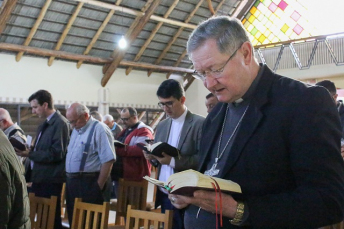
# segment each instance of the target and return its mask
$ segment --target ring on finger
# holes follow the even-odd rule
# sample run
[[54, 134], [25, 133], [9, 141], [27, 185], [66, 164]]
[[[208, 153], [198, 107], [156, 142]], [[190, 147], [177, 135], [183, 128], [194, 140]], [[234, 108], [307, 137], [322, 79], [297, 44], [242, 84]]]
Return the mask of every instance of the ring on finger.
[[171, 200], [172, 203], [174, 203], [176, 199], [175, 197], [172, 197]]

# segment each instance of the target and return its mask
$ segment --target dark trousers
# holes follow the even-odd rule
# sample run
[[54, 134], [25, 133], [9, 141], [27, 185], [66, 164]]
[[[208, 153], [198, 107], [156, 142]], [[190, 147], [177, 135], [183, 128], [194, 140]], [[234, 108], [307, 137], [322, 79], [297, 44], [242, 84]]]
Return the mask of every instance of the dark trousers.
[[61, 218], [61, 193], [63, 184], [61, 183], [33, 183], [32, 186], [31, 191], [36, 194], [35, 195], [35, 196], [49, 198], [52, 196], [57, 196], [57, 201], [55, 218], [54, 229], [62, 229]]
[[174, 207], [171, 203], [170, 198], [169, 200], [168, 195], [162, 192], [158, 189], [157, 190], [157, 200], [158, 198], [161, 204], [161, 212], [164, 213], [165, 213], [166, 210], [173, 210], [173, 218], [172, 229], [184, 229], [184, 225], [183, 221], [184, 211], [183, 209], [178, 209]]
[[104, 187], [101, 191], [97, 181], [98, 179], [99, 173], [91, 173], [89, 174], [79, 175], [75, 175], [67, 174], [66, 191], [66, 201], [68, 217], [70, 228], [72, 224], [73, 213], [75, 198], [82, 198], [83, 203], [84, 202], [96, 204], [103, 204], [103, 202], [110, 202], [110, 197], [112, 185], [111, 182], [111, 178], [109, 177]]

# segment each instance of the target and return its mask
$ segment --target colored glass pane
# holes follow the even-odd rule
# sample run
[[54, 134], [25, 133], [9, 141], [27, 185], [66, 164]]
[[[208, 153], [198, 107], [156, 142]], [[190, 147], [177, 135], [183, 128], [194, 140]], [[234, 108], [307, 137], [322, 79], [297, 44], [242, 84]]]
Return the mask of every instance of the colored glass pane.
[[264, 33], [265, 36], [268, 37], [270, 36], [271, 32], [269, 29], [266, 29], [266, 31]]
[[254, 27], [251, 32], [250, 32], [253, 37], [258, 31], [257, 28]]
[[298, 21], [301, 16], [297, 11], [294, 11], [290, 17], [296, 22]]
[[290, 27], [286, 24], [285, 23], [281, 29], [282, 32], [285, 33], [286, 33], [286, 32], [289, 28]]
[[255, 46], [259, 44], [258, 40], [257, 39], [253, 39], [252, 41], [252, 45]]
[[277, 5], [276, 4], [272, 2], [269, 6], [270, 7], [268, 7], [271, 12], [275, 12], [277, 8]]
[[[252, 24], [256, 27], [261, 23], [257, 20], [255, 20]], [[258, 27], [257, 29], [259, 29]]]
[[268, 37], [268, 38], [271, 42], [274, 38], [275, 36], [272, 32]]
[[256, 8], [261, 2], [261, 0], [257, 0], [254, 5]]
[[253, 22], [255, 19], [256, 18], [252, 15], [251, 15], [248, 20], [250, 23], [254, 23]]
[[282, 0], [278, 5], [279, 8], [284, 11], [285, 9], [288, 5], [285, 1]]
[[266, 37], [262, 34], [259, 38], [258, 40], [261, 44], [262, 43], [265, 41]]
[[256, 12], [257, 8], [254, 6], [250, 9], [250, 13], [253, 14]]
[[299, 35], [302, 33], [303, 29], [298, 23], [293, 29], [296, 34]]
[[242, 22], [244, 25], [247, 20], [245, 17]]
[[244, 26], [246, 29], [247, 30], [250, 24], [248, 21], [245, 21]]
[[254, 28], [255, 27], [251, 24], [250, 24], [247, 30], [249, 32], [251, 32]]
[[265, 14], [267, 9], [266, 6], [264, 6], [261, 2], [257, 7], [258, 10], [263, 14]]
[[271, 14], [269, 18], [270, 20], [270, 21], [274, 22], [275, 18], [276, 20], [276, 15], [272, 14]]

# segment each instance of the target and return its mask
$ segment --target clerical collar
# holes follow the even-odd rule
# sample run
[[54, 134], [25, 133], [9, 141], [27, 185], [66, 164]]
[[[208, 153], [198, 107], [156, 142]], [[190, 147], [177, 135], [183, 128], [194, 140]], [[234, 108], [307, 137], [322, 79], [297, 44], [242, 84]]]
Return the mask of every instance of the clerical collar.
[[240, 104], [244, 101], [248, 101], [247, 102], [251, 99], [252, 95], [256, 89], [259, 81], [260, 81], [260, 77], [261, 78], [265, 68], [266, 68], [266, 65], [260, 64], [260, 68], [256, 77], [253, 81], [246, 93], [242, 96], [242, 98], [237, 99], [233, 104], [234, 106], [238, 106]]

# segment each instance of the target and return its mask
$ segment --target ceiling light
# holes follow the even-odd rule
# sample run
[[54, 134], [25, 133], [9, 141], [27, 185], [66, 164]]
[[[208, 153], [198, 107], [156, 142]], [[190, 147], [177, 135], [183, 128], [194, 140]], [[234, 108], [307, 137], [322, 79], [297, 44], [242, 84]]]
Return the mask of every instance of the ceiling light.
[[121, 49], [125, 49], [127, 46], [127, 42], [124, 36], [122, 35], [121, 39], [119, 41], [119, 46]]

